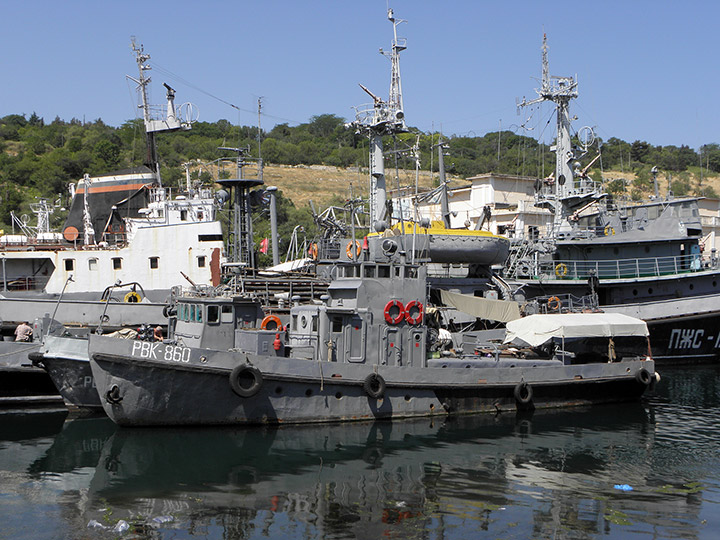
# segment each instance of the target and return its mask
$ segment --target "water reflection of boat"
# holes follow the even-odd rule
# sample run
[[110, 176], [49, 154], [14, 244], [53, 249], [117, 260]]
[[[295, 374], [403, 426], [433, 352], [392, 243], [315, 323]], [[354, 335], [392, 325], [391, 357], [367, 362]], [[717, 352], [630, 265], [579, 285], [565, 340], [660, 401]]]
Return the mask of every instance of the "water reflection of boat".
[[85, 417], [76, 417], [66, 420], [54, 438], [52, 444], [43, 455], [31, 464], [28, 469], [29, 473], [34, 474], [53, 473], [57, 478], [66, 473], [71, 473], [70, 476], [77, 476], [80, 470], [90, 468], [95, 469], [105, 443], [118, 428], [105, 416], [87, 416]]
[[[555, 412], [545, 411], [530, 415], [470, 416], [439, 421], [431, 419], [399, 422], [244, 429], [123, 429], [116, 431], [104, 446], [91, 486], [92, 513], [111, 505], [117, 518], [133, 511], [137, 520], [172, 513], [176, 527], [199, 526], [231, 507], [234, 515], [243, 515], [242, 527], [251, 527], [255, 518], [272, 528], [275, 514], [287, 514], [289, 519], [314, 524], [318, 537], [342, 533], [376, 537], [408, 527], [407, 534], [412, 535], [443, 513], [467, 512], [471, 521], [494, 521], [512, 514], [513, 519], [523, 512], [525, 497], [545, 497], [552, 490], [557, 511], [532, 518], [549, 521], [532, 525], [542, 530], [559, 525], [580, 507], [596, 533], [602, 532], [603, 517], [617, 505], [613, 484], [627, 480], [646, 496], [648, 511], [661, 497], [647, 479], [654, 475], [648, 455], [654, 446], [655, 431], [643, 406], [634, 404], [592, 410]], [[681, 498], [677, 501], [683, 512], [696, 515], [695, 501]], [[643, 519], [652, 524], [652, 511]]]

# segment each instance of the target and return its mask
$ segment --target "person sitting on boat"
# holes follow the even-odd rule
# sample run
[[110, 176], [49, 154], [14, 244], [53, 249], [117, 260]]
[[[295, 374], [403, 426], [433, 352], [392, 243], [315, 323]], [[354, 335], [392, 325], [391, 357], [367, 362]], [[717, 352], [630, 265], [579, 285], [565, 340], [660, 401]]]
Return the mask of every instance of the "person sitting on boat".
[[31, 341], [33, 332], [32, 327], [25, 321], [19, 324], [16, 328], [14, 333], [16, 337], [14, 341], [27, 342]]
[[156, 341], [163, 341], [163, 335], [161, 326], [156, 326], [153, 333], [154, 339]]

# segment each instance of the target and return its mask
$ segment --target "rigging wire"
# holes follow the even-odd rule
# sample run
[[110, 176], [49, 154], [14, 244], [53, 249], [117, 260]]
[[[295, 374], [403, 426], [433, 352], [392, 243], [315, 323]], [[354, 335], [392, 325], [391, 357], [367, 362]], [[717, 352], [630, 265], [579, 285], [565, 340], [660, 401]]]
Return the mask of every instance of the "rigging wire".
[[[239, 111], [255, 115], [258, 112], [242, 108], [201, 88], [187, 80], [154, 62], [150, 62], [150, 63], [154, 69], [163, 74], [174, 79], [183, 84], [214, 99]], [[303, 122], [273, 115], [265, 113], [261, 113], [262, 116], [271, 119], [280, 120], [295, 124], [302, 124]]]

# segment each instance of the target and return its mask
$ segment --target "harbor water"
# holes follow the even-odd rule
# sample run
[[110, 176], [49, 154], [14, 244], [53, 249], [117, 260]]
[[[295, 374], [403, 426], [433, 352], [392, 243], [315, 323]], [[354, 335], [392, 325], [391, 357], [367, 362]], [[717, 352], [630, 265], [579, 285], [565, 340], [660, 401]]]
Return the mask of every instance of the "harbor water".
[[104, 417], [75, 417], [64, 411], [5, 411], [0, 414], [0, 539], [206, 538], [213, 539], [298, 539], [393, 538], [452, 539], [479, 538], [716, 538], [720, 536], [720, 367], [693, 367], [682, 369], [665, 368], [655, 392], [639, 403], [527, 414], [476, 415], [461, 418], [276, 428], [122, 429]]

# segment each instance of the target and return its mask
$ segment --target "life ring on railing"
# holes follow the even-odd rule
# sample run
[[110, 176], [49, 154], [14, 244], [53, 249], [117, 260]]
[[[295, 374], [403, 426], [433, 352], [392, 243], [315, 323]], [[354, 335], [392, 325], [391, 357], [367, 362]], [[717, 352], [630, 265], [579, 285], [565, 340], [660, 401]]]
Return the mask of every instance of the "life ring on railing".
[[310, 247], [309, 252], [312, 258], [312, 259], [317, 260], [318, 256], [318, 246], [316, 243], [312, 243]]
[[[384, 317], [387, 323], [394, 325], [398, 324], [402, 321], [405, 316], [405, 309], [402, 302], [398, 300], [390, 300], [386, 305], [384, 311]], [[395, 316], [391, 315], [391, 309], [397, 308], [398, 312]]]
[[615, 231], [613, 227], [609, 225], [607, 225], [604, 230], [605, 237], [606, 236], [608, 236], [615, 235]]
[[548, 304], [547, 302], [548, 309], [549, 309], [553, 311], [559, 311], [562, 305], [562, 303], [558, 296], [553, 296], [548, 299]]
[[557, 277], [563, 277], [567, 275], [568, 271], [568, 266], [563, 263], [559, 263], [555, 268], [555, 273]]
[[230, 386], [234, 393], [243, 398], [248, 398], [253, 396], [258, 393], [263, 383], [263, 378], [260, 370], [252, 366], [243, 364], [235, 367], [230, 374]]
[[361, 253], [361, 245], [359, 241], [355, 239], [356, 253], [356, 257], [353, 257], [353, 251], [352, 249], [353, 241], [349, 241], [346, 247], [346, 253], [349, 259], [351, 259], [359, 257]]
[[[423, 304], [419, 301], [414, 300], [405, 305], [405, 319], [407, 323], [412, 325], [416, 325], [421, 323], [423, 319]], [[413, 316], [411, 313], [411, 309], [417, 311], [417, 314]]]
[[367, 395], [372, 398], [379, 399], [383, 397], [386, 389], [386, 384], [384, 378], [380, 375], [375, 373], [371, 373], [363, 380], [363, 388]]
[[[270, 331], [279, 330], [282, 326], [282, 322], [278, 316], [274, 315], [268, 315], [263, 318], [261, 325], [261, 329], [264, 330], [272, 330]], [[274, 322], [274, 326], [270, 325]]]
[[532, 403], [533, 395], [533, 390], [531, 386], [527, 383], [523, 381], [517, 384], [514, 389], [514, 396], [516, 401], [519, 406], [525, 407]]
[[127, 293], [124, 297], [124, 302], [129, 303], [137, 303], [141, 301], [142, 299], [140, 295], [136, 292], [132, 291]]

